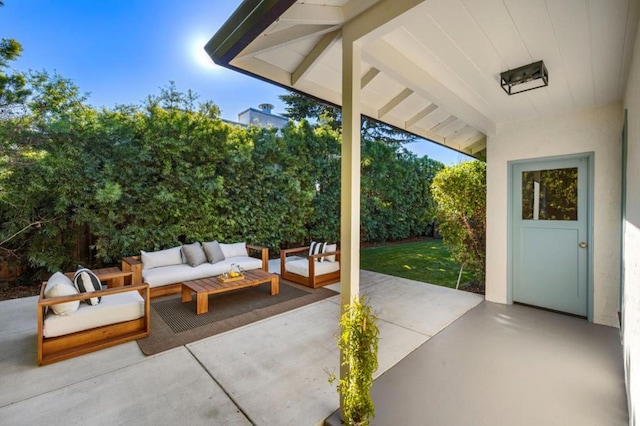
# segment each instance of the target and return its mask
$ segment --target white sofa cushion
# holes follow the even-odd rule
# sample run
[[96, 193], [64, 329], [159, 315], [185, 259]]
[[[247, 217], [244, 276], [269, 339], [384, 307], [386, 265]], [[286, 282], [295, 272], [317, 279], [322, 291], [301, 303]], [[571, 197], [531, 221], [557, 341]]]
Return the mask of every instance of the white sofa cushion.
[[[309, 261], [305, 258], [306, 259], [295, 260], [289, 261], [285, 263], [285, 271], [306, 277], [309, 277]], [[318, 276], [337, 271], [341, 268], [339, 262], [315, 262], [315, 276]]]
[[43, 335], [48, 338], [59, 336], [103, 326], [137, 319], [143, 317], [145, 306], [144, 300], [137, 291], [127, 292], [104, 296], [100, 304], [95, 306], [83, 304], [72, 315], [56, 315], [50, 312], [46, 316], [44, 320]]
[[[61, 272], [55, 272], [49, 279], [45, 287], [44, 296], [46, 298], [65, 296], [70, 296], [78, 294], [78, 291], [71, 280]], [[81, 301], [71, 301], [50, 306], [54, 313], [58, 315], [66, 315], [75, 312], [79, 307]]]
[[143, 279], [144, 282], [148, 283], [151, 288], [196, 279], [203, 278], [199, 272], [199, 268], [207, 264], [200, 265], [194, 268], [186, 264], [180, 264], [178, 265], [174, 265], [159, 267], [151, 269], [146, 269], [142, 271]]
[[214, 264], [206, 263], [201, 265], [196, 268], [200, 276], [197, 278], [205, 278], [218, 276], [226, 272], [230, 272], [232, 264], [236, 264], [245, 270], [261, 269], [262, 265], [262, 260], [247, 256], [239, 256], [221, 261]]
[[229, 272], [232, 264], [236, 264], [245, 270], [260, 269], [262, 266], [262, 260], [247, 256], [238, 256], [213, 264], [207, 262], [196, 267], [192, 267], [186, 264], [174, 265], [143, 270], [143, 279], [151, 288], [171, 284], [198, 279], [218, 276], [225, 272]]
[[245, 255], [243, 256], [238, 256], [226, 259], [218, 264], [222, 266], [226, 269], [222, 272], [229, 272], [233, 263], [239, 266], [244, 270], [262, 269], [262, 260]]
[[151, 269], [159, 267], [174, 265], [178, 265], [183, 263], [181, 251], [182, 252], [181, 246], [177, 246], [169, 249], [152, 252], [141, 251], [141, 260], [143, 265], [143, 269]]
[[229, 272], [230, 268], [226, 262], [223, 261], [212, 264], [210, 263], [206, 263], [199, 266], [197, 268], [199, 276], [198, 278], [203, 278], [214, 277], [222, 274], [226, 272]]
[[231, 257], [248, 256], [248, 252], [247, 251], [245, 242], [239, 242], [241, 243], [225, 244], [219, 244], [223, 254], [226, 260]]

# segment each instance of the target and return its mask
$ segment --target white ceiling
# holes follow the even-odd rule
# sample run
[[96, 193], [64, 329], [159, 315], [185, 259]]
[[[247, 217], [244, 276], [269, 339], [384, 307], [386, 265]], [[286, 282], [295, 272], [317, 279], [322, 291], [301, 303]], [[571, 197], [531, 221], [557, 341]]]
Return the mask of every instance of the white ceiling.
[[[288, 9], [229, 62], [232, 66], [335, 104], [341, 105], [342, 34], [358, 34], [362, 50], [362, 111], [366, 115], [469, 154], [477, 155], [486, 149], [486, 135], [492, 135], [499, 124], [606, 105], [622, 99], [640, 11], [639, 0], [300, 0]], [[549, 86], [509, 97], [499, 85], [499, 73], [543, 59], [549, 73]]]

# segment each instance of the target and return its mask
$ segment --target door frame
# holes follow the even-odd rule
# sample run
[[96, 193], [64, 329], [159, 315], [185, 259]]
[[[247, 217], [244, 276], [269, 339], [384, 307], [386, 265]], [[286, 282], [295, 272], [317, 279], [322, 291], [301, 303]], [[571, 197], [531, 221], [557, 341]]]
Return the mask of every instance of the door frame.
[[586, 270], [587, 278], [587, 318], [589, 322], [593, 322], [593, 295], [594, 291], [593, 280], [593, 237], [594, 185], [594, 174], [595, 152], [582, 153], [517, 160], [507, 162], [508, 169], [507, 202], [507, 304], [513, 304], [514, 268], [513, 269], [514, 249], [514, 234], [515, 230], [513, 189], [515, 172], [515, 167], [518, 165], [541, 162], [574, 159], [586, 159], [587, 163], [587, 241], [589, 249], [587, 255], [587, 266]]

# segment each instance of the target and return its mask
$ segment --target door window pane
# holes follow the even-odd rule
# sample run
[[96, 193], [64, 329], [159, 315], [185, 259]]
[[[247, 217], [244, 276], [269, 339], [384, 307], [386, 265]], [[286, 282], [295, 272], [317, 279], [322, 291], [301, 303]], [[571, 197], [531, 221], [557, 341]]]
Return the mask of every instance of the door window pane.
[[574, 221], [578, 219], [577, 215], [578, 197], [577, 189], [578, 183], [578, 168], [565, 168], [535, 171], [527, 171], [522, 173], [522, 220], [567, 220]]

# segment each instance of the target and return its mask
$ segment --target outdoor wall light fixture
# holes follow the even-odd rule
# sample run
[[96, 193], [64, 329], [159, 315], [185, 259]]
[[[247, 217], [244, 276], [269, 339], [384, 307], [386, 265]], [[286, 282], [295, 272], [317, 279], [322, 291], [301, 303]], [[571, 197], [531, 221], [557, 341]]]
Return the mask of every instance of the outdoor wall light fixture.
[[502, 87], [508, 95], [520, 93], [542, 87], [548, 86], [548, 72], [542, 60], [534, 63], [500, 73]]

